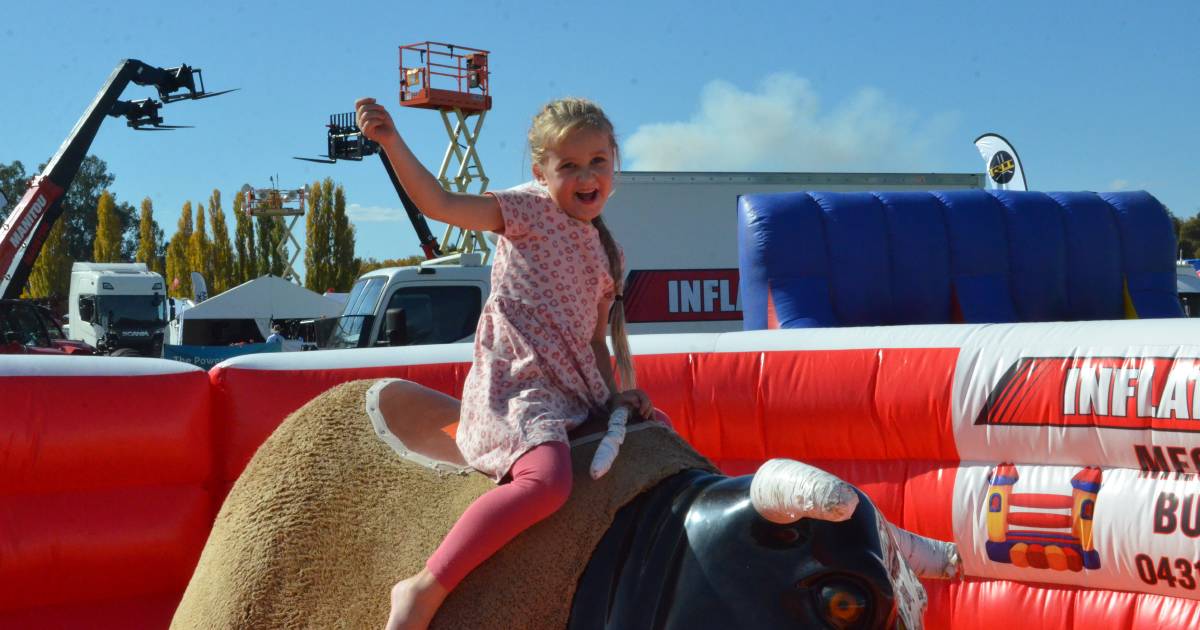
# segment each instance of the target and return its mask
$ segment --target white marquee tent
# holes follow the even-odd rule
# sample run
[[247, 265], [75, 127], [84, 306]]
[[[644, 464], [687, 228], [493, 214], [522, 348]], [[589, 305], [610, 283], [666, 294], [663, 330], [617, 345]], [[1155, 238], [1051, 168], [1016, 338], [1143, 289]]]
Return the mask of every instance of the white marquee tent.
[[181, 342], [190, 345], [222, 345], [237, 341], [261, 341], [269, 335], [272, 321], [297, 320], [336, 317], [342, 313], [342, 304], [280, 278], [272, 276], [264, 276], [245, 283], [187, 309], [178, 316], [182, 325]]

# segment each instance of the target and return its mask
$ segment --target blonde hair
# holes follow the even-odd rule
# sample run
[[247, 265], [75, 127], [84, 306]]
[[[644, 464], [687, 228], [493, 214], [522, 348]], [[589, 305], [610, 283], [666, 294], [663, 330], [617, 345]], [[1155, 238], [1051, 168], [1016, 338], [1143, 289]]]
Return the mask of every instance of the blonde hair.
[[[597, 104], [586, 99], [569, 97], [549, 102], [534, 116], [528, 136], [531, 158], [534, 163], [542, 164], [546, 149], [557, 145], [571, 134], [579, 130], [599, 131], [608, 135], [616, 164], [619, 168], [619, 151], [612, 123]], [[602, 219], [598, 216], [591, 221], [596, 228], [609, 262], [609, 271], [613, 282], [616, 299], [609, 315], [609, 322], [614, 353], [621, 389], [631, 389], [636, 387], [636, 377], [627, 338], [623, 296], [623, 271], [620, 255], [614, 238]]]

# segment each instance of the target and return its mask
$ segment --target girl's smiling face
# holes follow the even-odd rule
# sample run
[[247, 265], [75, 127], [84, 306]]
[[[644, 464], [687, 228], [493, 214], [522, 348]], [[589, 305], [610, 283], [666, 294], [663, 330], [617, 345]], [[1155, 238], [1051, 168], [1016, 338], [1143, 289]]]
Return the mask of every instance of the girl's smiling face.
[[562, 210], [574, 219], [589, 222], [600, 214], [612, 190], [614, 173], [614, 153], [610, 134], [592, 129], [580, 129], [569, 134], [556, 145], [546, 147], [541, 161], [533, 164], [533, 174], [536, 180], [547, 188], [552, 198]]

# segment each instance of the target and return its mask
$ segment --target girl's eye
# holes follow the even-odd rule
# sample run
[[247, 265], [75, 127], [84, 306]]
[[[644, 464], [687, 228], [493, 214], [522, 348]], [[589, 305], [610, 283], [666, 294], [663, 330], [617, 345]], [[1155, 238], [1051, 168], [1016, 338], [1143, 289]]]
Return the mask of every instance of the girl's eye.
[[603, 157], [597, 157], [592, 160], [593, 165], [594, 164], [599, 164], [597, 165], [603, 164], [607, 162], [607, 159]]
[[568, 170], [575, 167], [575, 164], [572, 162], [565, 162], [559, 165], [558, 170]]

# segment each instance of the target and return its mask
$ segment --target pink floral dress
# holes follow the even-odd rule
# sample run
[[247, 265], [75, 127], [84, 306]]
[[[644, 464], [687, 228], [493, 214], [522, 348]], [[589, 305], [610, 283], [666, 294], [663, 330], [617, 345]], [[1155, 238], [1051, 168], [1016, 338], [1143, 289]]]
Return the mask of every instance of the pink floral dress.
[[610, 393], [598, 368], [590, 345], [601, 301], [613, 299], [613, 288], [607, 257], [594, 225], [567, 216], [539, 184], [530, 183], [492, 194], [499, 202], [505, 225], [496, 247], [491, 276], [491, 294], [483, 307], [476, 333], [473, 364], [465, 382], [457, 443], [469, 465], [500, 482], [520, 455], [545, 442], [567, 442], [567, 432], [585, 421], [593, 409], [602, 409]]

